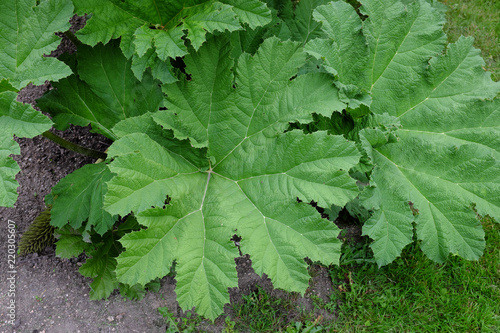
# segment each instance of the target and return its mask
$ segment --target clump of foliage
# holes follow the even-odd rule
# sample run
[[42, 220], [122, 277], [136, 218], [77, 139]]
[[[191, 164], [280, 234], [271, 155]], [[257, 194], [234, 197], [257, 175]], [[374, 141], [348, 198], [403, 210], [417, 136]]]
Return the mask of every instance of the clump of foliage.
[[[15, 174], [20, 170], [9, 154], [20, 154], [13, 137], [33, 137], [54, 127], [63, 130], [71, 124], [86, 126], [114, 141], [102, 162], [82, 167], [60, 181], [45, 199], [52, 208], [51, 225], [59, 230], [57, 253], [65, 257], [85, 252], [91, 257], [80, 271], [93, 279], [91, 298], [105, 298], [118, 286], [132, 291], [168, 274], [175, 262], [178, 300], [183, 309], [196, 308], [197, 313], [214, 320], [229, 301], [228, 288], [238, 286], [234, 259], [242, 253], [250, 255], [256, 273], [267, 274], [276, 288], [304, 293], [310, 281], [305, 258], [328, 265], [338, 263], [341, 252], [337, 226], [321, 216], [309, 201], [331, 213], [345, 207], [350, 214], [363, 217], [363, 233], [372, 239], [371, 248], [379, 267], [395, 260], [415, 236], [427, 258], [442, 263], [451, 253], [470, 260], [479, 259], [484, 249], [484, 233], [476, 214], [500, 218], [500, 83], [492, 81], [470, 37], [448, 45], [443, 30], [445, 8], [429, 0], [363, 0], [358, 10], [346, 3], [315, 0], [287, 1], [232, 0], [210, 1], [121, 1], [17, 0], [2, 5], [0, 46], [2, 63], [0, 67], [1, 169], [0, 205], [12, 206], [16, 199]], [[78, 52], [61, 60], [42, 57], [59, 44], [54, 32], [66, 30], [72, 13], [90, 15], [86, 27], [77, 33]], [[29, 82], [38, 83], [51, 79], [54, 88], [36, 103], [52, 116], [52, 120], [28, 106], [15, 101], [17, 91]]]

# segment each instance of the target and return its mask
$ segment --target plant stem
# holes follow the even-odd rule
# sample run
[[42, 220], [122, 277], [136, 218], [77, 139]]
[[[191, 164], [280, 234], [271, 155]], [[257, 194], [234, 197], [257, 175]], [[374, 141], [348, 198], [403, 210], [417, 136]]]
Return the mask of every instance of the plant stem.
[[90, 157], [100, 159], [107, 159], [107, 154], [102, 152], [80, 146], [64, 139], [57, 135], [49, 131], [46, 131], [41, 135], [65, 148]]

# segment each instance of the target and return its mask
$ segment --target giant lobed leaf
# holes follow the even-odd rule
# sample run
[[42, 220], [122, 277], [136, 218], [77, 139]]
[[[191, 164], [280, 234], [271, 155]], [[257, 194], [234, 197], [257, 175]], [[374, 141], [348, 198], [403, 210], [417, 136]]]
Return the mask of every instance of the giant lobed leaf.
[[34, 0], [10, 0], [0, 2], [0, 80], [8, 78], [13, 86], [20, 89], [30, 83], [37, 85], [42, 84], [47, 80], [56, 81], [71, 74], [71, 70], [68, 66], [54, 58], [43, 57], [44, 54], [48, 54], [56, 48], [61, 39], [53, 33], [67, 31], [70, 27], [69, 20], [73, 14], [73, 5], [67, 0], [49, 0], [39, 3]]
[[80, 46], [77, 57], [77, 73], [66, 79], [54, 84], [54, 89], [37, 101], [37, 106], [51, 114], [56, 128], [62, 130], [68, 128], [70, 124], [81, 126], [91, 125], [93, 130], [104, 135], [113, 140], [117, 139], [117, 135], [112, 131], [112, 127], [122, 120], [158, 110], [162, 102], [162, 94], [156, 82], [149, 74], [145, 74], [140, 82], [134, 75], [131, 69], [131, 60], [127, 60], [119, 50], [117, 43], [111, 43], [105, 46], [100, 44], [92, 48], [84, 45]]
[[[109, 168], [116, 175], [108, 184], [105, 207], [110, 213], [124, 215], [132, 211], [147, 229], [128, 234], [120, 240], [126, 250], [118, 257], [117, 274], [119, 281], [129, 284], [145, 284], [152, 279], [166, 275], [173, 261], [177, 262], [176, 291], [180, 305], [184, 308], [196, 307], [199, 313], [212, 319], [222, 313], [224, 304], [230, 301], [227, 288], [238, 286], [234, 258], [240, 254], [231, 239], [235, 233], [241, 236], [241, 252], [250, 254], [257, 274], [267, 273], [275, 287], [304, 293], [309, 279], [305, 257], [328, 264], [338, 262], [340, 250], [337, 226], [322, 219], [313, 207], [305, 203], [314, 200], [324, 207], [334, 204], [342, 207], [357, 195], [358, 189], [354, 180], [349, 177], [348, 170], [358, 163], [360, 155], [354, 144], [339, 136], [330, 136], [325, 131], [307, 135], [299, 131], [284, 132], [292, 121], [311, 121], [313, 112], [329, 115], [346, 107], [338, 99], [338, 91], [327, 76], [317, 73], [294, 77], [306, 60], [298, 42], [280, 42], [277, 38], [266, 39], [254, 56], [242, 54], [235, 68], [229, 56], [232, 46], [225, 37], [208, 40], [198, 51], [192, 49], [185, 59], [190, 79], [164, 86], [168, 110], [155, 113], [152, 118], [165, 128], [172, 129], [177, 138], [190, 140], [194, 146], [207, 148], [206, 162], [200, 163], [169, 150], [154, 136], [141, 133], [130, 133], [114, 143], [109, 150], [109, 155], [115, 157]], [[234, 87], [232, 79], [236, 72], [236, 81]]]
[[[471, 39], [462, 38], [443, 51], [445, 39], [442, 30], [444, 18], [442, 9], [425, 1], [363, 0], [361, 10], [368, 17], [363, 23], [361, 34], [354, 38], [343, 38], [348, 26], [359, 27], [360, 21], [354, 14], [344, 21], [338, 19], [333, 6], [354, 13], [343, 4], [335, 3], [317, 10], [315, 17], [323, 22], [323, 27], [330, 39], [326, 41], [315, 41], [308, 46], [312, 55], [325, 57], [325, 65], [342, 83], [356, 85], [369, 91], [372, 99], [371, 112], [397, 117], [402, 127], [398, 132], [399, 142], [376, 146], [369, 150], [375, 167], [372, 176], [372, 187], [362, 195], [364, 206], [374, 209], [374, 214], [365, 224], [363, 232], [373, 239], [372, 249], [379, 265], [387, 264], [396, 258], [413, 237], [413, 222], [423, 251], [431, 259], [441, 262], [451, 253], [470, 259], [477, 259], [484, 249], [484, 234], [472, 206], [481, 214], [489, 214], [498, 219], [500, 215], [500, 187], [499, 138], [500, 131], [499, 100], [491, 101], [500, 91], [500, 84], [491, 81], [489, 74], [482, 69], [483, 63], [478, 51], [473, 48]], [[341, 49], [370, 53], [366, 61], [352, 63], [354, 57], [344, 56]], [[333, 50], [326, 49], [324, 45], [337, 45]], [[371, 139], [365, 136], [363, 140], [368, 146]]]
[[16, 141], [14, 141], [13, 136], [30, 138], [41, 134], [51, 128], [52, 124], [51, 120], [41, 113], [35, 110], [28, 104], [23, 104], [16, 101], [17, 95], [16, 91], [0, 91], [0, 192], [0, 206], [5, 207], [12, 207], [17, 199], [17, 190], [18, 184], [14, 176], [21, 170], [17, 164], [9, 155], [14, 154], [20, 154], [20, 148]]

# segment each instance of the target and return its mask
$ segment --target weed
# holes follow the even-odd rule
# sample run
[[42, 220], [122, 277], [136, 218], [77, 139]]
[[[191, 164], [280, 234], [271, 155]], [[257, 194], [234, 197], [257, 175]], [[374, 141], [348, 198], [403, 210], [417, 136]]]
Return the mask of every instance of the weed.
[[232, 321], [231, 332], [280, 332], [284, 331], [289, 332], [316, 332], [311, 330], [304, 331], [307, 328], [316, 327], [322, 318], [313, 318], [311, 313], [306, 313], [301, 309], [297, 303], [297, 294], [292, 294], [285, 297], [278, 297], [270, 294], [258, 285], [256, 290], [248, 295], [242, 296], [242, 301], [233, 305], [233, 309], [235, 314]]
[[163, 316], [167, 324], [167, 328], [166, 332], [169, 333], [186, 332], [184, 333], [194, 332], [198, 332], [197, 327], [200, 324], [201, 320], [200, 316], [195, 315], [191, 312], [186, 312], [185, 316], [181, 318], [177, 318], [174, 314], [169, 311], [167, 307], [158, 308], [159, 313]]
[[234, 322], [228, 315], [225, 319], [225, 324], [226, 326], [224, 330], [224, 333], [231, 333], [236, 332], [235, 330], [236, 322]]
[[263, 289], [259, 286], [257, 286], [257, 290], [249, 295], [244, 295], [241, 303], [235, 305], [234, 309], [236, 314], [235, 322], [237, 323], [236, 327], [240, 329], [247, 329], [253, 332], [270, 332], [275, 331], [286, 325], [286, 313], [294, 305], [290, 304], [286, 304], [283, 299], [272, 297]]

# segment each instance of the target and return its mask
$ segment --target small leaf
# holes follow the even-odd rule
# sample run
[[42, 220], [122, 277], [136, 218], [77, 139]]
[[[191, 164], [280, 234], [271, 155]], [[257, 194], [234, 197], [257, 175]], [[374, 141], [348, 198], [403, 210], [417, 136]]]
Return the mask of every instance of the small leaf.
[[114, 271], [116, 266], [116, 259], [110, 252], [110, 247], [105, 245], [98, 248], [97, 250], [90, 252], [91, 258], [87, 259], [85, 263], [80, 267], [79, 272], [84, 276], [93, 278], [93, 281], [90, 285], [91, 290], [89, 294], [91, 300], [96, 300], [108, 298], [112, 291], [116, 289], [119, 285], [116, 279], [116, 276]]
[[91, 244], [84, 241], [82, 237], [81, 233], [72, 228], [66, 225], [65, 227], [57, 229], [56, 233], [58, 238], [56, 245], [56, 256], [63, 258], [67, 258], [78, 257], [79, 255], [92, 248]]

